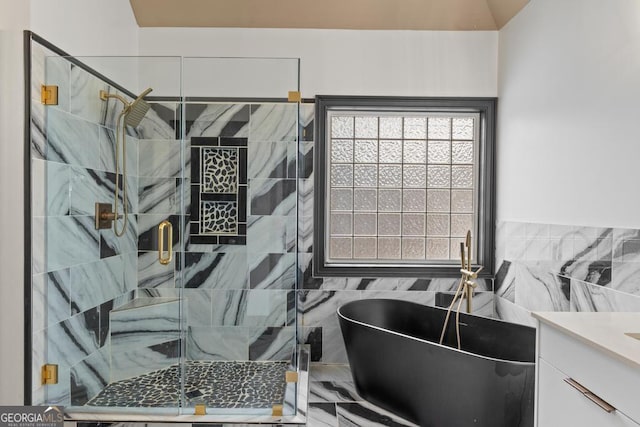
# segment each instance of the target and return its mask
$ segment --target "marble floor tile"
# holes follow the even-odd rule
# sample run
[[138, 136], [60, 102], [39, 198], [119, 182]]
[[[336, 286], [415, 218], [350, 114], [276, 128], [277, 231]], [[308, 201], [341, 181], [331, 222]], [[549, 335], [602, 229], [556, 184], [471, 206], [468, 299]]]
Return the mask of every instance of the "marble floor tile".
[[351, 402], [360, 401], [363, 399], [356, 393], [354, 382], [344, 382], [323, 381], [319, 382], [310, 382], [310, 391], [309, 402], [313, 403], [328, 402]]
[[313, 363], [310, 370], [310, 381], [315, 382], [329, 381], [340, 382], [351, 382], [353, 380], [349, 365], [343, 364], [335, 364]]
[[337, 411], [338, 427], [363, 427], [386, 426], [394, 427], [397, 426], [416, 426], [416, 424], [403, 419], [393, 414], [367, 402], [356, 402], [352, 403], [336, 403]]
[[338, 427], [338, 422], [336, 414], [336, 407], [335, 403], [329, 402], [322, 403], [310, 403], [308, 410], [307, 427]]

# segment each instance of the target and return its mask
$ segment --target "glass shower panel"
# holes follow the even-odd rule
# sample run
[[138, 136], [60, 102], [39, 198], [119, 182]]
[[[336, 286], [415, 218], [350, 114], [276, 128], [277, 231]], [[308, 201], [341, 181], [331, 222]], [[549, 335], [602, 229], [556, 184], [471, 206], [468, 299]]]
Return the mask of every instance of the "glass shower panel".
[[[32, 151], [34, 252], [33, 275], [34, 404], [56, 404], [65, 406], [68, 413], [129, 413], [178, 414], [182, 393], [180, 375], [183, 350], [182, 282], [176, 267], [183, 252], [184, 213], [182, 200], [184, 145], [180, 137], [181, 92], [181, 57], [62, 57], [43, 48], [33, 50], [32, 61], [34, 73], [42, 73], [45, 84], [57, 86], [57, 104], [35, 107], [35, 123], [41, 123], [41, 140]], [[58, 365], [58, 382], [51, 385], [40, 385], [40, 367], [47, 364]], [[162, 81], [148, 72], [153, 69], [162, 70]]]
[[[296, 368], [296, 279], [297, 213], [298, 102], [288, 102], [289, 92], [298, 92], [299, 59], [231, 58], [183, 58], [184, 111], [184, 138], [190, 158], [186, 172], [188, 184], [184, 186], [185, 192], [188, 241], [182, 270], [187, 323], [185, 357], [185, 408], [206, 404], [207, 413], [269, 415], [294, 413], [296, 388], [292, 373]], [[192, 379], [203, 378], [207, 371], [213, 390]]]

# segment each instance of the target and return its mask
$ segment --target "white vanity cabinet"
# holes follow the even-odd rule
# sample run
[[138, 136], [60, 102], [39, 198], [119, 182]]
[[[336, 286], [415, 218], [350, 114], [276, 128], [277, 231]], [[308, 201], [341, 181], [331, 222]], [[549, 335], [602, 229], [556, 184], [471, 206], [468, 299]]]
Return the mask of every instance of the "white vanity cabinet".
[[640, 427], [640, 341], [624, 334], [640, 329], [640, 313], [533, 313], [539, 321], [538, 334], [537, 357], [536, 413], [538, 427]]

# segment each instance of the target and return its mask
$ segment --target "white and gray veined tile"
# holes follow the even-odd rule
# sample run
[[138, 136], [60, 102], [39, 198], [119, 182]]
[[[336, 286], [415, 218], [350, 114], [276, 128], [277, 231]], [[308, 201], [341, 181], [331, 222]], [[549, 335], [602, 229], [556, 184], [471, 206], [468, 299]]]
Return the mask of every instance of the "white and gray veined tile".
[[211, 290], [207, 289], [195, 289], [187, 288], [182, 292], [183, 298], [185, 319], [189, 326], [198, 326], [211, 327], [212, 323], [213, 294]]
[[541, 264], [527, 265], [518, 263], [516, 269], [516, 278], [515, 303], [526, 309], [533, 311], [569, 311], [569, 290], [565, 284], [548, 268], [548, 264], [543, 263]]
[[186, 252], [183, 258], [184, 264], [179, 268], [183, 282], [185, 288], [195, 288], [206, 289], [225, 288], [218, 282], [218, 271], [217, 266], [224, 255], [220, 253], [208, 253]]
[[182, 143], [178, 140], [150, 140], [142, 139], [138, 141], [138, 173], [140, 177], [173, 178], [177, 178], [181, 176], [181, 170], [182, 166], [181, 159]]
[[227, 104], [211, 103], [209, 104], [195, 104], [187, 105], [186, 109], [187, 115], [187, 125], [193, 120], [192, 124], [187, 130], [187, 138], [203, 136], [211, 137], [222, 136], [249, 137], [249, 105], [243, 104]]
[[337, 319], [336, 310], [342, 305], [352, 301], [361, 299], [362, 291], [334, 291], [312, 290], [304, 290], [298, 292], [298, 304], [299, 310], [303, 313], [305, 326], [322, 326], [328, 321], [337, 323]]
[[175, 287], [174, 266], [175, 258], [167, 265], [162, 265], [158, 260], [158, 254], [156, 250], [152, 252], [138, 252], [137, 275], [137, 287], [144, 288], [171, 287]]
[[418, 426], [413, 423], [403, 419], [385, 410], [365, 401], [359, 402], [352, 402], [336, 403], [337, 409], [338, 425], [341, 427], [366, 427], [385, 426], [391, 427], [400, 426]]
[[499, 267], [494, 280], [494, 291], [497, 295], [507, 299], [513, 302], [515, 300], [516, 276], [516, 264], [508, 260], [504, 260]]
[[47, 353], [50, 363], [54, 363], [68, 367], [73, 366], [94, 352], [98, 350], [98, 338], [95, 327], [89, 323], [90, 317], [82, 313], [72, 317], [65, 321], [51, 326], [46, 330], [47, 338]]
[[334, 364], [312, 363], [310, 369], [310, 382], [352, 382], [353, 380], [351, 370], [348, 364]]
[[248, 261], [248, 256], [246, 252], [239, 250], [234, 252], [224, 252], [216, 267], [217, 273], [217, 279], [219, 288], [230, 289], [244, 289], [248, 287], [249, 272]]
[[494, 296], [495, 314], [496, 318], [513, 323], [521, 324], [526, 326], [537, 327], [537, 321], [531, 315], [531, 311], [528, 310], [506, 299], [498, 296]]
[[[287, 317], [287, 291], [273, 290], [252, 289], [248, 291], [244, 291], [246, 302], [241, 323], [244, 326], [282, 326], [286, 323]], [[214, 319], [216, 309], [214, 304]]]
[[363, 400], [357, 393], [351, 378], [346, 381], [312, 381], [310, 384], [310, 392], [309, 401], [314, 403], [323, 402], [351, 402]]
[[37, 159], [33, 159], [31, 171], [31, 183], [32, 216], [60, 216], [69, 214], [69, 166], [64, 164]]
[[99, 250], [98, 233], [95, 229], [93, 217], [87, 216], [71, 216], [67, 217], [46, 217], [46, 271], [52, 271], [71, 266], [98, 260], [100, 257]]
[[293, 289], [295, 285], [295, 280], [296, 274], [295, 267], [296, 255], [292, 253], [284, 254], [253, 254], [249, 262], [250, 275], [249, 277], [250, 287], [253, 289]]
[[640, 297], [640, 258], [635, 262], [614, 262], [612, 266], [612, 281], [606, 286], [612, 289]]
[[91, 263], [78, 265], [70, 268], [70, 286], [71, 292], [72, 308], [75, 313], [84, 311], [113, 299], [117, 296], [127, 291], [124, 278], [124, 265], [121, 257], [112, 257]]
[[[72, 215], [95, 215], [95, 202], [114, 204], [115, 188], [115, 174], [96, 170], [72, 166], [70, 169], [70, 180], [69, 184], [70, 202], [70, 211]], [[130, 213], [135, 213], [137, 208], [137, 178], [128, 176], [126, 181], [127, 187], [127, 208]], [[124, 197], [122, 177], [120, 177], [119, 204], [119, 213], [122, 213]]]
[[43, 274], [38, 274], [33, 276], [32, 281], [33, 297], [32, 302], [32, 320], [33, 330], [42, 330], [47, 327], [70, 318], [71, 314], [70, 281], [70, 272], [68, 268]]
[[177, 214], [179, 207], [178, 202], [176, 199], [176, 180], [173, 178], [138, 178], [138, 212], [148, 214]]
[[180, 305], [178, 299], [149, 298], [147, 299], [138, 299], [110, 313], [110, 327], [111, 347], [113, 352], [124, 352], [137, 347], [144, 347], [180, 339]]
[[188, 360], [249, 360], [248, 347], [248, 329], [240, 327], [198, 327], [192, 326], [188, 328], [186, 347], [186, 356]]
[[46, 154], [47, 160], [94, 169], [100, 169], [100, 156], [99, 127], [97, 124], [81, 119], [57, 109], [48, 110], [46, 126], [47, 143]]
[[46, 131], [47, 133], [45, 114], [45, 106], [39, 102], [31, 102], [30, 109], [30, 134], [31, 140], [30, 144], [31, 158], [36, 159], [46, 159], [47, 143]]
[[298, 112], [297, 105], [293, 103], [274, 103], [270, 104], [251, 104], [251, 111], [249, 141], [294, 141], [297, 137], [297, 130]]
[[287, 252], [287, 223], [292, 222], [290, 218], [283, 216], [253, 215], [248, 217], [247, 238], [247, 249], [250, 254], [264, 253], [283, 253]]
[[249, 360], [268, 360], [272, 361], [285, 360], [289, 360], [295, 349], [296, 344], [295, 337], [295, 327], [269, 327], [265, 328], [251, 328], [249, 336]]
[[317, 291], [307, 290], [298, 292], [299, 296], [298, 308], [302, 313], [302, 321], [305, 326], [321, 326], [322, 346], [322, 355], [320, 361], [327, 363], [347, 363], [347, 358], [336, 312], [339, 307], [348, 302], [360, 299], [363, 291]]
[[571, 281], [571, 311], [586, 312], [640, 312], [640, 296], [632, 295], [605, 287], [573, 279]]
[[412, 302], [428, 306], [435, 306], [435, 299], [438, 292], [428, 291], [410, 291], [388, 290], [366, 290], [361, 292], [361, 299], [392, 299]]
[[231, 291], [221, 290], [211, 291], [212, 305], [212, 325], [217, 326], [235, 326], [242, 325], [247, 303], [246, 291], [240, 290]]
[[171, 140], [176, 138], [176, 131], [175, 127], [177, 123], [176, 112], [177, 105], [174, 103], [160, 103], [150, 102], [150, 109], [137, 127], [137, 131], [140, 139], [149, 139], [158, 140], [162, 139]]
[[336, 414], [336, 404], [332, 402], [324, 402], [320, 403], [310, 403], [308, 409], [307, 427], [338, 427], [338, 422]]
[[110, 382], [117, 381], [130, 378], [173, 365], [179, 362], [179, 341], [175, 340], [146, 347], [142, 346], [137, 348], [133, 346], [113, 351], [111, 357], [111, 375]]
[[[455, 291], [459, 285], [460, 277], [454, 277], [450, 278], [434, 278], [430, 279], [414, 278], [403, 278], [399, 279], [397, 288], [401, 290], [417, 290], [438, 292], [439, 291]], [[476, 291], [483, 291], [492, 290], [492, 281], [489, 279], [476, 279], [475, 281], [477, 286]]]
[[282, 142], [250, 141], [248, 144], [247, 168], [248, 166], [247, 176], [249, 179], [258, 178], [287, 178], [287, 159], [288, 143]]
[[621, 229], [617, 228], [613, 230], [613, 241], [612, 245], [613, 255], [613, 261], [617, 263], [621, 263], [625, 262], [636, 263], [640, 262], [640, 229]]
[[[117, 255], [128, 254], [135, 257], [137, 245], [138, 227], [137, 216], [130, 213], [127, 217], [127, 225], [125, 233], [121, 238], [117, 236], [113, 228], [100, 230], [100, 257], [105, 258]], [[119, 219], [117, 225], [119, 231], [123, 226], [123, 220]]]
[[79, 406], [84, 405], [87, 401], [95, 396], [109, 383], [110, 377], [110, 355], [107, 347], [95, 352], [81, 362], [72, 367], [70, 372], [72, 381], [71, 386], [71, 402], [72, 406]]
[[254, 179], [249, 181], [250, 197], [250, 215], [270, 215], [291, 216], [295, 215], [296, 203], [296, 188], [297, 190], [296, 180], [292, 179]]

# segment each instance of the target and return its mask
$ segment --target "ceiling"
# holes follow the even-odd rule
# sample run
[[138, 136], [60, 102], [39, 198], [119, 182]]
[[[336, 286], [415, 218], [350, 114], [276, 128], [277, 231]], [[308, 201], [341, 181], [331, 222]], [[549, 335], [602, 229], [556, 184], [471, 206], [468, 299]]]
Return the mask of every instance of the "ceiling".
[[129, 0], [139, 27], [228, 27], [251, 28], [303, 28], [326, 29], [390, 30], [452, 30], [463, 31], [496, 30], [501, 28], [527, 4], [530, 0]]

